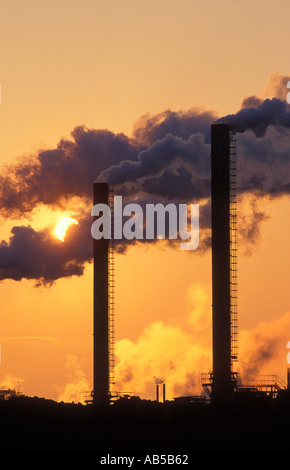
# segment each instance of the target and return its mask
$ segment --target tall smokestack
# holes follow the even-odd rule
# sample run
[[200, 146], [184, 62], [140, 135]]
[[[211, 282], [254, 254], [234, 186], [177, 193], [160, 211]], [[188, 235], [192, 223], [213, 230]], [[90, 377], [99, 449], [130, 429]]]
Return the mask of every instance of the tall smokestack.
[[231, 372], [231, 303], [230, 280], [230, 137], [229, 126], [222, 124], [213, 124], [211, 127], [211, 196], [212, 218], [212, 283], [213, 333], [213, 367], [212, 398], [213, 402], [218, 402], [229, 397], [232, 393]]
[[[98, 240], [94, 239], [93, 244], [94, 268], [94, 285], [93, 289], [94, 295], [94, 351], [93, 355], [94, 359], [93, 374], [94, 385], [93, 388], [93, 404], [104, 405], [109, 403], [109, 335], [108, 312], [109, 281], [108, 277], [109, 239], [102, 238]], [[94, 183], [93, 189], [94, 195], [94, 205], [101, 203], [109, 206], [109, 187], [107, 183]]]

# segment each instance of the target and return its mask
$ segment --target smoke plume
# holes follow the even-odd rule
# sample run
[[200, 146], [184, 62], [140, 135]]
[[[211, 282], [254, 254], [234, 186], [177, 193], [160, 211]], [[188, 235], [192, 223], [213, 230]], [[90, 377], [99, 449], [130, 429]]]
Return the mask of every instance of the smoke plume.
[[287, 366], [286, 359], [286, 345], [289, 340], [290, 316], [290, 312], [286, 313], [273, 321], [259, 323], [256, 327], [251, 330], [241, 330], [239, 334], [239, 341], [241, 354], [239, 362], [240, 364], [240, 373], [242, 380], [248, 380], [264, 374], [270, 369], [275, 370], [280, 377], [285, 378]]
[[51, 230], [47, 228], [42, 230], [36, 231], [30, 226], [16, 226], [12, 228], [9, 242], [3, 241], [0, 244], [0, 280], [11, 279], [18, 281], [22, 279], [32, 279], [37, 280], [37, 285], [44, 284], [51, 284], [59, 278], [68, 277], [75, 275], [80, 276], [84, 271], [85, 263], [90, 262], [92, 258], [92, 245], [90, 237], [90, 220], [87, 218], [83, 218], [76, 227], [75, 225], [68, 228], [65, 244], [52, 235]]
[[267, 99], [262, 102], [256, 107], [244, 107], [235, 114], [231, 114], [217, 120], [216, 122], [227, 124], [238, 132], [241, 133], [247, 130], [252, 130], [258, 138], [264, 135], [266, 130], [270, 126], [276, 126], [288, 129], [290, 128], [290, 112], [289, 107], [286, 101], [282, 101], [276, 98], [271, 99]]
[[[278, 198], [290, 193], [290, 108], [285, 99], [285, 86], [289, 77], [285, 75], [272, 74], [261, 98], [253, 95], [245, 98], [239, 110], [234, 114], [219, 118], [215, 113], [197, 108], [176, 112], [169, 110], [153, 115], [142, 116], [134, 126], [132, 137], [103, 130], [89, 129], [84, 126], [75, 127], [69, 138], [62, 138], [55, 149], [40, 150], [37, 154], [22, 158], [2, 168], [0, 179], [1, 218], [18, 220], [29, 216], [42, 205], [51, 209], [65, 208], [75, 200], [76, 211], [82, 209], [77, 230], [71, 227], [71, 235], [62, 245], [50, 235], [49, 228], [37, 231], [31, 226], [18, 225], [12, 228], [10, 240], [0, 242], [0, 279], [35, 279], [45, 283], [50, 283], [59, 278], [82, 274], [86, 263], [92, 258], [92, 242], [89, 232], [93, 181], [105, 181], [115, 186], [115, 193], [137, 203], [168, 201], [200, 204], [200, 245], [197, 251], [201, 253], [210, 246], [210, 125], [214, 122], [227, 123], [238, 131], [238, 189], [240, 198], [250, 195], [260, 198]], [[240, 235], [249, 245], [259, 238], [258, 228], [267, 215], [259, 213], [252, 206], [254, 218], [242, 220]], [[116, 249], [124, 252], [127, 245], [121, 240]]]

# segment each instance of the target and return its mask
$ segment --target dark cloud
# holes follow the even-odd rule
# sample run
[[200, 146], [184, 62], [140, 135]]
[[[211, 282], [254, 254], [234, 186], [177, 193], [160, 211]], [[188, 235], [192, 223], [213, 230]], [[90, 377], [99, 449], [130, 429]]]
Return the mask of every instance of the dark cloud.
[[261, 104], [263, 100], [260, 98], [256, 96], [253, 95], [245, 98], [244, 99], [241, 105], [241, 108], [256, 108]]
[[258, 139], [250, 132], [246, 132], [238, 137], [238, 185], [240, 193], [255, 193], [257, 197], [268, 197], [273, 198], [288, 195], [290, 190], [290, 129], [278, 129], [274, 127], [269, 127], [264, 136]]
[[284, 128], [290, 128], [290, 108], [285, 100], [283, 101], [276, 98], [266, 99], [256, 107], [245, 107], [241, 109], [235, 114], [228, 115], [217, 120], [216, 122], [227, 124], [238, 132], [243, 132], [247, 130], [252, 130], [258, 138], [264, 135], [266, 130], [270, 126], [278, 126]]
[[40, 204], [52, 206], [59, 206], [66, 203], [72, 197], [91, 199], [93, 182], [103, 170], [124, 160], [130, 159], [136, 160], [141, 147], [123, 134], [115, 134], [106, 130], [90, 130], [84, 127], [76, 127], [72, 133], [72, 140], [62, 139], [55, 149], [41, 151], [37, 156], [20, 160], [17, 164], [4, 167], [0, 179], [0, 202], [2, 216], [11, 217], [15, 216], [20, 217], [28, 213]]
[[261, 224], [265, 221], [269, 219], [269, 216], [263, 211], [259, 209], [257, 201], [255, 198], [251, 198], [249, 210], [247, 215], [239, 214], [238, 219], [238, 227], [240, 240], [245, 243], [242, 244], [243, 248], [243, 254], [248, 256], [252, 254], [252, 250], [256, 244], [260, 241], [261, 237]]
[[36, 285], [45, 284], [50, 284], [60, 278], [69, 277], [73, 275], [81, 276], [84, 271], [85, 263], [90, 262], [92, 258], [92, 241], [90, 233], [91, 220], [87, 217], [80, 220], [78, 225], [74, 225], [68, 228], [65, 242], [61, 241], [54, 236], [48, 228], [37, 231], [30, 226], [16, 226], [12, 228], [10, 237], [8, 242], [2, 241], [0, 245], [0, 280], [11, 279], [18, 281], [22, 279], [30, 279], [37, 280]]
[[176, 198], [180, 201], [186, 202], [189, 201], [197, 201], [201, 199], [209, 197], [210, 191], [210, 178], [209, 173], [204, 177], [197, 175], [195, 175], [182, 167], [178, 167], [175, 169], [166, 169], [159, 177], [155, 176], [150, 178], [145, 179], [141, 186], [142, 190], [149, 194], [165, 198], [169, 200]]
[[153, 115], [148, 114], [141, 117], [136, 123], [134, 127], [133, 134], [134, 139], [148, 147], [152, 146], [157, 140], [161, 140], [168, 134], [179, 137], [186, 140], [192, 135], [198, 133], [204, 134], [205, 143], [210, 143], [210, 126], [218, 117], [215, 113], [197, 108], [194, 108], [187, 111], [182, 111], [176, 112], [169, 110]]
[[201, 134], [193, 134], [186, 140], [168, 133], [163, 139], [157, 141], [149, 148], [140, 152], [137, 161], [131, 161], [127, 159], [118, 164], [113, 166], [102, 172], [98, 179], [100, 181], [105, 181], [112, 185], [118, 185], [128, 182], [142, 180], [149, 177], [162, 175], [163, 171], [167, 168], [173, 165], [178, 165], [181, 161], [188, 173], [209, 178], [210, 154], [210, 145], [204, 143], [204, 136]]
[[[255, 96], [246, 97], [237, 113], [219, 119], [214, 113], [198, 109], [176, 112], [168, 110], [158, 114], [144, 116], [135, 124], [132, 137], [103, 130], [88, 129], [84, 126], [75, 127], [69, 139], [61, 139], [55, 149], [39, 151], [37, 155], [23, 158], [12, 165], [7, 165], [2, 168], [0, 179], [0, 200], [2, 217], [19, 218], [27, 215], [40, 205], [66, 208], [71, 198], [78, 198], [83, 210], [78, 226], [70, 227], [71, 234], [63, 244], [53, 237], [48, 230], [36, 231], [31, 227], [16, 226], [12, 229], [10, 240], [0, 243], [0, 279], [35, 279], [42, 283], [50, 283], [61, 277], [82, 275], [85, 264], [92, 260], [92, 240], [90, 232], [93, 181], [104, 180], [115, 186], [115, 192], [144, 206], [148, 202], [171, 201], [177, 203], [200, 203], [200, 230], [201, 238], [198, 250], [201, 254], [210, 247], [210, 126], [213, 122], [225, 122], [238, 131], [238, 186], [240, 195], [252, 193], [256, 197], [279, 197], [290, 193], [290, 110], [285, 100], [280, 100], [285, 77], [275, 76], [268, 85], [273, 97], [263, 100]], [[257, 206], [252, 206], [252, 217], [243, 220], [240, 229], [241, 237], [249, 242], [259, 240], [259, 226], [267, 216], [258, 210]], [[129, 243], [122, 240], [115, 244], [117, 251], [124, 252]]]

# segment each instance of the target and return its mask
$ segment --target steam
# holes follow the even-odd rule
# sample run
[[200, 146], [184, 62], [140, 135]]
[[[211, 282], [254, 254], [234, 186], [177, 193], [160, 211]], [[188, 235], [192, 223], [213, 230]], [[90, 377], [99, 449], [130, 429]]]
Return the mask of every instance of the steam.
[[69, 227], [65, 243], [63, 243], [52, 235], [51, 230], [47, 228], [42, 230], [36, 231], [30, 226], [16, 226], [12, 228], [9, 242], [2, 241], [0, 245], [0, 280], [11, 279], [18, 281], [22, 279], [32, 279], [37, 280], [36, 285], [50, 285], [59, 278], [68, 277], [75, 275], [79, 276], [83, 274], [85, 263], [91, 261], [92, 257], [92, 244], [90, 243], [90, 220], [85, 218], [80, 221], [79, 225]]
[[275, 364], [273, 368], [281, 378], [285, 377], [287, 364], [286, 363], [286, 345], [289, 339], [290, 312], [286, 313], [273, 321], [259, 323], [256, 327], [251, 330], [242, 330], [239, 335], [239, 339], [241, 353], [240, 358], [240, 374], [243, 380], [255, 378], [256, 376], [265, 374], [270, 367]]
[[[62, 138], [55, 149], [41, 150], [35, 155], [23, 158], [11, 165], [7, 165], [2, 168], [0, 179], [0, 201], [2, 218], [18, 220], [31, 214], [43, 205], [51, 209], [65, 208], [74, 201], [75, 209], [81, 212], [78, 228], [71, 228], [71, 235], [64, 244], [58, 245], [51, 235], [48, 228], [37, 231], [31, 226], [16, 225], [12, 228], [10, 240], [0, 242], [0, 279], [35, 279], [42, 283], [50, 284], [59, 278], [83, 274], [85, 265], [92, 260], [92, 243], [88, 228], [91, 224], [92, 186], [95, 180], [107, 182], [115, 186], [115, 192], [140, 204], [164, 201], [200, 203], [200, 246], [196, 253], [202, 253], [210, 247], [210, 125], [214, 122], [227, 123], [238, 131], [238, 188], [240, 199], [250, 195], [256, 198], [277, 198], [290, 194], [290, 110], [285, 98], [286, 84], [290, 77], [276, 73], [270, 77], [261, 98], [254, 95], [245, 98], [236, 113], [220, 118], [213, 112], [196, 108], [177, 112], [167, 110], [158, 114], [142, 116], [134, 126], [132, 137], [103, 130], [89, 129], [84, 126], [75, 127], [69, 138]], [[252, 218], [242, 219], [240, 232], [241, 238], [250, 246], [259, 240], [261, 223], [268, 217], [252, 204]], [[125, 252], [127, 245], [122, 240], [115, 245], [118, 251]]]
[[[163, 322], [154, 322], [144, 329], [136, 341], [122, 339], [116, 343], [117, 364], [115, 368], [116, 390], [133, 392], [142, 397], [148, 397], [155, 398], [155, 383], [166, 383], [166, 397], [170, 399], [182, 395], [199, 395], [203, 393], [201, 382], [201, 374], [212, 370], [212, 353], [210, 341], [211, 319], [211, 291], [206, 285], [196, 282], [191, 285], [188, 291], [188, 304], [187, 317], [189, 321], [184, 326]], [[255, 382], [259, 375], [267, 374], [269, 369], [274, 370], [283, 379], [286, 374], [286, 345], [289, 340], [290, 322], [290, 311], [270, 321], [261, 322], [252, 329], [242, 329], [239, 333], [239, 358], [238, 369], [239, 377], [242, 383], [249, 381]]]
[[218, 123], [223, 123], [227, 124], [240, 133], [244, 132], [247, 130], [252, 130], [257, 137], [262, 137], [269, 126], [276, 126], [288, 129], [290, 128], [290, 111], [286, 101], [282, 101], [276, 98], [266, 99], [256, 107], [245, 107], [243, 108], [235, 114], [228, 115], [216, 121]]
[[97, 176], [105, 169], [126, 159], [136, 160], [141, 147], [124, 134], [115, 134], [106, 130], [91, 130], [84, 127], [75, 127], [71, 134], [71, 140], [62, 138], [55, 149], [39, 151], [38, 155], [21, 159], [16, 164], [4, 166], [0, 178], [0, 193], [1, 215], [5, 217], [16, 218], [25, 216], [40, 205], [52, 207], [65, 207], [70, 198], [79, 198], [88, 202], [92, 197], [92, 185]]
[[201, 371], [205, 372], [211, 368], [211, 349], [208, 343], [208, 334], [210, 330], [211, 302], [210, 290], [204, 285], [200, 283], [193, 283], [188, 292], [188, 307], [189, 331], [178, 325], [162, 322], [153, 322], [143, 330], [136, 342], [125, 339], [116, 342], [116, 354], [118, 362], [115, 368], [115, 381], [117, 390], [134, 392], [142, 396], [150, 394], [154, 396], [156, 383], [166, 383], [166, 395], [169, 400], [177, 395], [190, 394], [198, 394], [202, 392], [200, 377]]
[[66, 403], [72, 402], [77, 403], [84, 403], [85, 398], [85, 394], [91, 389], [90, 385], [81, 366], [79, 359], [73, 354], [69, 354], [66, 359], [66, 374], [68, 383], [63, 388], [60, 393], [58, 397], [58, 401], [61, 402], [62, 401]]

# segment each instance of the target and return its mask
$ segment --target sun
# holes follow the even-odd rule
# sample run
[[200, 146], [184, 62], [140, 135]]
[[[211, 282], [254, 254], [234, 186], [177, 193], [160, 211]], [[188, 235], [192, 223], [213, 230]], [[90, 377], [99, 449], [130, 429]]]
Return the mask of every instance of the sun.
[[75, 219], [67, 217], [63, 218], [58, 222], [58, 223], [55, 229], [55, 233], [58, 239], [64, 242], [64, 240], [67, 228], [71, 225], [79, 224], [78, 223]]

